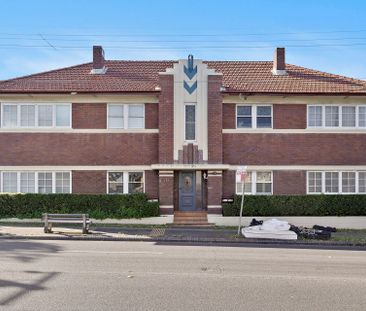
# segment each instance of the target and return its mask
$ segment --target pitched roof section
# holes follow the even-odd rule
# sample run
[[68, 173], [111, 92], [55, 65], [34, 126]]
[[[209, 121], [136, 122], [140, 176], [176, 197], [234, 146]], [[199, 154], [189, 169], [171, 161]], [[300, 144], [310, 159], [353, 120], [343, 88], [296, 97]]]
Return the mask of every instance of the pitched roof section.
[[[159, 83], [159, 73], [173, 66], [174, 61], [106, 61], [105, 65], [108, 69], [105, 74], [97, 75], [89, 74], [93, 63], [88, 63], [56, 70], [8, 80], [0, 81], [0, 93], [59, 93], [78, 92], [82, 93], [137, 92], [155, 92], [155, 88]], [[228, 92], [283, 94], [366, 94], [366, 81], [330, 74], [293, 65], [286, 64], [287, 75], [272, 75], [273, 62], [255, 61], [251, 62], [239, 61], [208, 61], [208, 66], [223, 74], [223, 84]]]

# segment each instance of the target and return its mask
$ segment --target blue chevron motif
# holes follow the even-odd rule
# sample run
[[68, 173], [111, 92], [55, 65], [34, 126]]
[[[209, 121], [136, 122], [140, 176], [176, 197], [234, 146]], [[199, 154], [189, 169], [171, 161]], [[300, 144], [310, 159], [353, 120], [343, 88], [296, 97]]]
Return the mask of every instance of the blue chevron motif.
[[184, 87], [186, 91], [190, 94], [192, 94], [197, 88], [197, 81], [195, 81], [190, 87], [186, 81], [184, 81]]
[[197, 73], [197, 66], [191, 68], [184, 66], [184, 72], [189, 79], [192, 80], [192, 79]]

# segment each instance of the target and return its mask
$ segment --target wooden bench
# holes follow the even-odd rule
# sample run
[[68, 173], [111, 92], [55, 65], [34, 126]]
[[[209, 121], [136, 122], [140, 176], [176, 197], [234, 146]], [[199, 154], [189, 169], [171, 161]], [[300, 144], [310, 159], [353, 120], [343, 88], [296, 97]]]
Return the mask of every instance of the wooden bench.
[[47, 233], [52, 233], [52, 224], [55, 223], [64, 223], [77, 224], [81, 224], [83, 225], [82, 230], [83, 235], [88, 233], [91, 222], [88, 214], [45, 214], [47, 213], [43, 214], [44, 228], [44, 232]]

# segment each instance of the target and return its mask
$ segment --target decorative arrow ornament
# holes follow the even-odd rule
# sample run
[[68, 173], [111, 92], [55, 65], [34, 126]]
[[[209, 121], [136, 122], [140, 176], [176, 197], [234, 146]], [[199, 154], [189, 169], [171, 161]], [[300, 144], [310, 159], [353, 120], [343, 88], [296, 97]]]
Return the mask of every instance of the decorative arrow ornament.
[[185, 80], [184, 83], [184, 87], [186, 91], [190, 94], [192, 94], [197, 88], [197, 81], [195, 81], [190, 87], [189, 85]]

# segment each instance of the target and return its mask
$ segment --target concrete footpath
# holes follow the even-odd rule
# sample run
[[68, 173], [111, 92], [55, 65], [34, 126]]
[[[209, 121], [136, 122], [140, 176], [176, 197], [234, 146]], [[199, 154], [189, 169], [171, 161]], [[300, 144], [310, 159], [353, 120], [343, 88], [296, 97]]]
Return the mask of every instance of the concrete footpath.
[[339, 232], [332, 234], [337, 238], [326, 241], [318, 240], [299, 240], [291, 241], [260, 239], [246, 239], [241, 236], [237, 236], [237, 230], [234, 228], [219, 228], [215, 227], [209, 228], [176, 227], [170, 226], [155, 226], [143, 227], [94, 225], [88, 234], [82, 234], [80, 228], [53, 227], [53, 233], [44, 233], [43, 228], [39, 225], [28, 226], [22, 225], [0, 225], [0, 239], [23, 239], [46, 240], [77, 240], [110, 241], [146, 241], [164, 243], [177, 243], [200, 244], [204, 245], [213, 244], [217, 244], [241, 246], [285, 247], [306, 248], [324, 248], [351, 249], [366, 250], [366, 232], [358, 233], [362, 235], [356, 239], [349, 239], [346, 232]]

